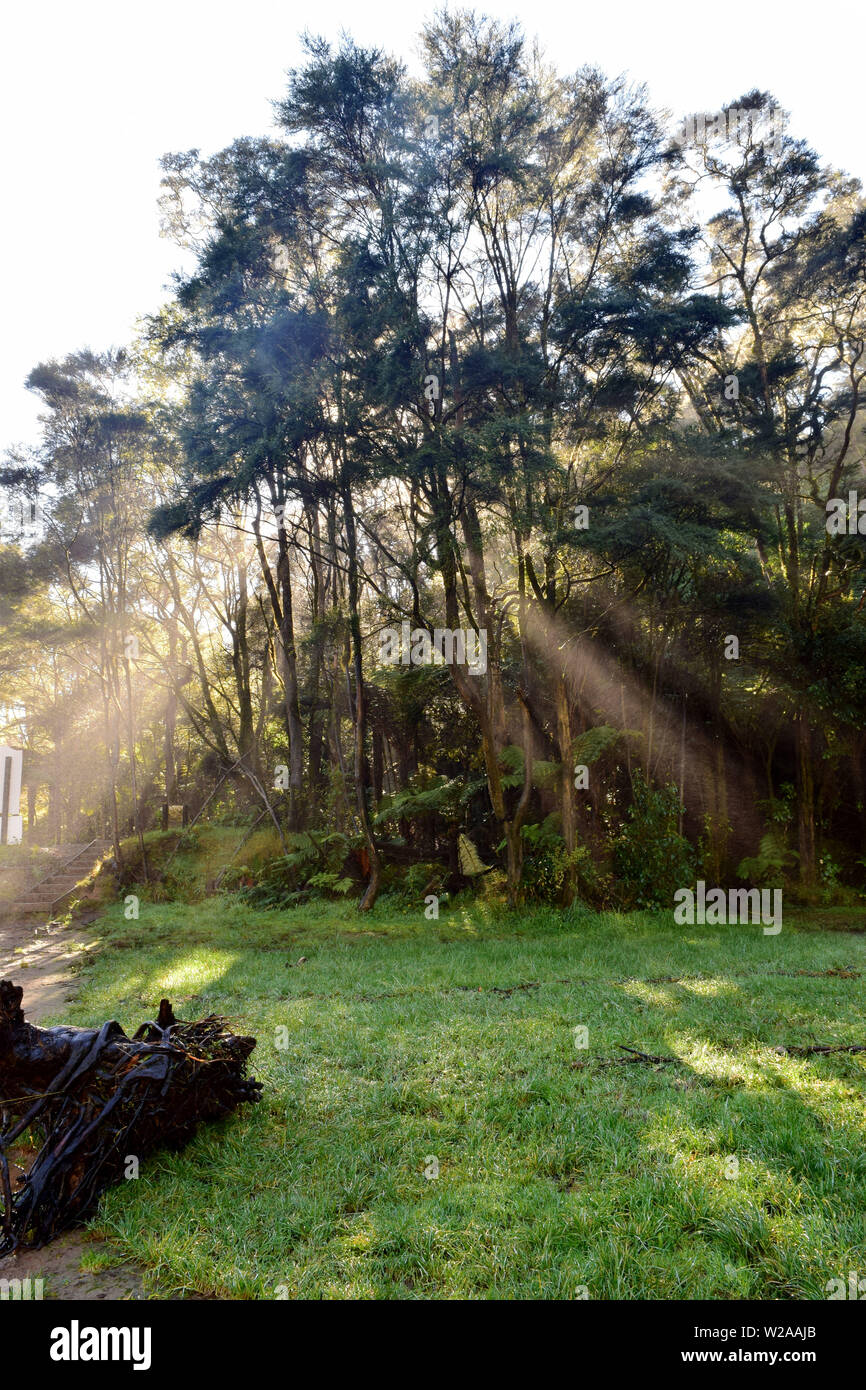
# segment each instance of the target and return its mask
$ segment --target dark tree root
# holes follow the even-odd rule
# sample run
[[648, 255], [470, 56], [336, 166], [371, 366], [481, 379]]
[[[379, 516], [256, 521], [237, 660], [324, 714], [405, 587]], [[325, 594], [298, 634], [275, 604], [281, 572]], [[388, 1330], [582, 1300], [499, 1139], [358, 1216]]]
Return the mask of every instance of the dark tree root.
[[[230, 1114], [239, 1104], [260, 1100], [261, 1084], [246, 1075], [247, 1061], [256, 1044], [255, 1038], [236, 1036], [227, 1030], [224, 1019], [212, 1015], [198, 1022], [177, 1021], [168, 1000], [162, 999], [156, 1020], [142, 1023], [131, 1040], [117, 1022], [107, 1022], [98, 1030], [65, 1027], [42, 1029], [26, 1023], [21, 1007], [23, 988], [0, 980], [0, 1255], [19, 1248], [38, 1248], [90, 1214], [100, 1195], [127, 1174], [131, 1157], [140, 1160], [154, 1148], [182, 1148], [200, 1124]], [[27, 1131], [34, 1135], [40, 1147], [29, 1171], [13, 1179], [8, 1153], [12, 1144]]]

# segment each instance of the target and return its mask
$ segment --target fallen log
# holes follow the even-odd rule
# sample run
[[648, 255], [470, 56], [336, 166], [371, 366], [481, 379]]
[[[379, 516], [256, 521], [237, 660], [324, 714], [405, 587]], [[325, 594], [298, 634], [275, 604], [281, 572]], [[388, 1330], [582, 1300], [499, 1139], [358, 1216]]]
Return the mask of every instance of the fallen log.
[[[99, 1030], [62, 1026], [44, 1029], [26, 1023], [21, 1006], [23, 989], [0, 980], [0, 1255], [21, 1248], [38, 1248], [89, 1213], [102, 1193], [126, 1174], [130, 1157], [140, 1160], [156, 1148], [179, 1148], [188, 1141], [201, 1122], [215, 1120], [260, 1097], [261, 1084], [246, 1075], [247, 1062], [257, 1040], [230, 1033], [223, 1018], [212, 1015], [198, 1022], [177, 1021], [168, 1000], [162, 999], [156, 1020], [144, 1022], [130, 1039], [117, 1022], [106, 1022]], [[31, 1167], [12, 1181], [8, 1154], [13, 1143], [28, 1132], [39, 1148]]]

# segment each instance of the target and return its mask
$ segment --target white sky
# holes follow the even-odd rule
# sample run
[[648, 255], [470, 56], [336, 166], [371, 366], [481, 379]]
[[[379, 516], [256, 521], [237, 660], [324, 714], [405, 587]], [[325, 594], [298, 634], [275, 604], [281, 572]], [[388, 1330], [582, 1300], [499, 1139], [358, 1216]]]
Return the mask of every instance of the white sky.
[[[271, 101], [283, 95], [285, 70], [300, 60], [299, 34], [305, 27], [335, 40], [345, 28], [362, 44], [376, 43], [411, 61], [419, 27], [437, 6], [370, 0], [364, 6], [329, 0], [301, 8], [270, 0], [151, 0], [133, 6], [129, 0], [33, 0], [5, 8], [0, 65], [0, 125], [7, 204], [0, 226], [0, 262], [5, 268], [3, 331], [0, 341], [0, 448], [35, 440], [38, 403], [22, 385], [36, 362], [88, 346], [96, 350], [128, 342], [137, 317], [159, 306], [171, 270], [181, 266], [180, 251], [158, 235], [159, 157], [165, 152], [196, 147], [209, 154], [240, 136], [265, 134], [271, 126]], [[647, 83], [652, 100], [679, 115], [696, 110], [712, 111], [754, 87], [770, 90], [790, 116], [790, 131], [806, 138], [826, 161], [866, 180], [862, 111], [863, 5], [850, 0], [827, 4], [757, 0], [613, 0], [591, 5], [564, 0], [478, 0], [477, 11], [521, 22], [563, 72], [590, 63]]]

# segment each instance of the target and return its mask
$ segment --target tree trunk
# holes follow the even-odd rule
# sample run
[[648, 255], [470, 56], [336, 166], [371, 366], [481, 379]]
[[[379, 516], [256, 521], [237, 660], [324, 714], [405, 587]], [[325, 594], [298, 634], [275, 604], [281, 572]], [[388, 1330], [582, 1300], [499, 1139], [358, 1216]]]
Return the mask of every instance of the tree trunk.
[[281, 529], [279, 533], [280, 555], [278, 569], [282, 617], [279, 627], [285, 697], [286, 718], [289, 748], [290, 827], [293, 831], [299, 827], [301, 819], [301, 801], [303, 781], [303, 728], [300, 715], [299, 691], [294, 628], [290, 562], [285, 532]]
[[572, 740], [569, 695], [565, 672], [559, 671], [556, 682], [556, 692], [557, 741], [561, 768], [561, 827], [565, 850], [569, 860], [563, 890], [563, 905], [570, 905], [575, 899], [577, 890], [576, 867], [573, 861], [575, 846], [575, 814], [572, 769]]
[[800, 860], [800, 880], [803, 885], [809, 887], [814, 885], [816, 877], [815, 808], [815, 793], [812, 763], [811, 729], [807, 715], [802, 711], [796, 721], [797, 739], [798, 838], [798, 845]]
[[344, 485], [343, 492], [347, 551], [349, 618], [352, 666], [354, 682], [354, 776], [357, 807], [370, 865], [370, 879], [359, 904], [359, 910], [366, 911], [373, 907], [378, 894], [381, 870], [380, 858], [375, 844], [367, 800], [365, 781], [366, 696], [363, 673], [362, 639], [359, 606], [359, 583], [356, 530], [351, 489]]
[[165, 780], [165, 796], [168, 804], [177, 804], [178, 788], [177, 767], [175, 751], [175, 735], [178, 703], [175, 685], [177, 678], [177, 637], [176, 626], [173, 621], [169, 626], [169, 646], [170, 688], [165, 707], [163, 736], [164, 746]]

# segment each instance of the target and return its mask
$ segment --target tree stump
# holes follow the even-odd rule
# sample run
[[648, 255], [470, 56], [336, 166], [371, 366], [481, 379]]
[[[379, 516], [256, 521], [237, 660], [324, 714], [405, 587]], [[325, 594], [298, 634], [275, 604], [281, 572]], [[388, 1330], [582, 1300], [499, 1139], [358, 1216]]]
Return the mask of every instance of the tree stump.
[[[44, 1029], [26, 1023], [21, 1006], [23, 989], [0, 980], [0, 1255], [20, 1247], [38, 1248], [90, 1213], [102, 1192], [125, 1176], [130, 1158], [140, 1160], [156, 1148], [184, 1146], [201, 1122], [218, 1119], [245, 1103], [260, 1100], [261, 1084], [246, 1075], [247, 1062], [257, 1040], [230, 1033], [223, 1018], [212, 1015], [198, 1022], [177, 1021], [168, 1000], [162, 999], [156, 1020], [144, 1022], [130, 1039], [117, 1022], [109, 1021], [96, 1030], [62, 1026]], [[39, 1149], [30, 1169], [12, 1181], [8, 1153], [12, 1143], [28, 1132], [35, 1138]]]

